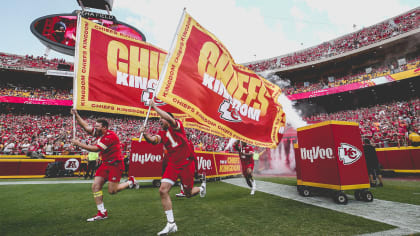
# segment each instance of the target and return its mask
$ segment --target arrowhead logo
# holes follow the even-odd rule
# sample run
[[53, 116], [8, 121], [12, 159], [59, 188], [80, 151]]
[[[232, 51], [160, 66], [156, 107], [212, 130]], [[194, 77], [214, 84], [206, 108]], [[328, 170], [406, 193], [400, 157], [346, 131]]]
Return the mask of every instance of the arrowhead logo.
[[220, 118], [221, 118], [227, 121], [234, 122], [241, 122], [242, 120], [237, 109], [234, 109], [232, 104], [228, 101], [230, 100], [225, 100], [220, 104], [218, 112], [221, 113]]
[[339, 148], [338, 146], [338, 152], [339, 160], [341, 160], [342, 161], [344, 165], [349, 165], [356, 162], [362, 156], [362, 152], [357, 148], [352, 145], [346, 143], [342, 143], [341, 143]]
[[73, 158], [69, 159], [65, 162], [64, 167], [66, 170], [70, 170], [75, 171], [79, 168], [79, 161], [76, 159]]

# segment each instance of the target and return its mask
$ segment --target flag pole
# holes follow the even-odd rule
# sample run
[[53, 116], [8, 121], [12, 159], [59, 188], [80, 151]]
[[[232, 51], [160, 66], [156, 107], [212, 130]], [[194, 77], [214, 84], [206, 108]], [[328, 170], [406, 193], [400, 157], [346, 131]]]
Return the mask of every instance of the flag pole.
[[[79, 54], [80, 30], [81, 32], [81, 17], [79, 12], [77, 15], [77, 23], [76, 34], [75, 51], [74, 62], [73, 89], [73, 109], [76, 109], [77, 105], [77, 79], [78, 70]], [[73, 114], [73, 123], [72, 121], [73, 127], [73, 138], [76, 138], [76, 121], [75, 114]]]
[[[181, 27], [183, 21], [185, 17], [186, 9], [184, 6], [183, 12], [180, 18], [176, 31], [171, 44], [170, 49], [165, 59], [164, 64], [162, 71], [162, 72], [159, 77], [158, 83], [155, 90], [154, 89], [153, 95], [151, 99], [151, 101], [153, 101], [160, 89], [162, 85], [162, 82], [167, 70], [169, 61], [170, 58], [173, 53], [175, 47], [175, 43]], [[151, 106], [149, 102], [149, 106], [147, 114], [145, 120], [142, 127], [146, 127], [150, 113], [151, 109]], [[143, 137], [143, 131], [140, 135], [139, 142], [141, 142]]]

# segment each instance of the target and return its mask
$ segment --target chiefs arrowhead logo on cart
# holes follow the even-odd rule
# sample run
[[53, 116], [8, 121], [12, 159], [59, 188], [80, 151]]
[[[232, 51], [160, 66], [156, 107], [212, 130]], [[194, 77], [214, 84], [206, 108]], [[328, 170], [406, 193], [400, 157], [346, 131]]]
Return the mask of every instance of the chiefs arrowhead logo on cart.
[[357, 161], [362, 156], [362, 152], [357, 148], [352, 145], [346, 143], [341, 143], [339, 148], [338, 146], [338, 154], [339, 158], [343, 163], [345, 165], [349, 165]]

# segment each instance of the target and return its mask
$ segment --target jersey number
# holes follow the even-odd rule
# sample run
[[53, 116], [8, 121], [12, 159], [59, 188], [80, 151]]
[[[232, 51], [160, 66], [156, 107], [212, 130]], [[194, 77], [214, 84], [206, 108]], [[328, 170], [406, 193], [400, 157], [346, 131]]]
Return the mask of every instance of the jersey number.
[[170, 140], [171, 144], [172, 147], [174, 148], [178, 146], [178, 144], [173, 138], [170, 132], [168, 130], [166, 133], [166, 137]]

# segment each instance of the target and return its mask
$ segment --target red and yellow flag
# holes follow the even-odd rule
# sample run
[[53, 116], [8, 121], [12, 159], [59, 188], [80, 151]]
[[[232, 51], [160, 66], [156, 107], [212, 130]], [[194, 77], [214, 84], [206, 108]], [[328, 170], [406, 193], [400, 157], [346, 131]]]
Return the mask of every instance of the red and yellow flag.
[[[148, 43], [134, 39], [118, 32], [95, 23], [84, 18], [80, 17], [78, 24], [78, 45], [76, 45], [76, 64], [74, 94], [74, 103], [76, 108], [80, 110], [88, 110], [109, 113], [114, 113], [139, 116], [146, 116], [148, 109], [149, 101], [158, 83], [159, 76], [167, 54], [165, 51]], [[179, 116], [185, 115], [181, 111], [156, 99], [156, 104], [166, 111], [171, 112]], [[152, 109], [151, 116], [158, 116]]]
[[223, 136], [242, 140], [251, 144], [264, 147], [276, 147], [282, 135], [279, 131], [284, 129], [285, 123], [285, 115], [277, 99], [281, 92], [280, 88], [261, 77], [251, 70], [241, 65], [235, 63], [227, 49], [215, 36], [200, 25], [186, 12], [177, 34], [175, 43], [167, 65], [163, 69], [164, 76], [158, 85], [157, 98], [175, 107], [189, 115], [202, 124], [215, 134], [224, 134]]

